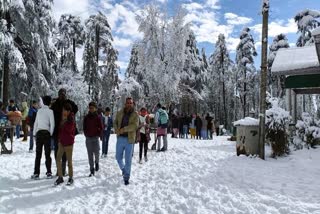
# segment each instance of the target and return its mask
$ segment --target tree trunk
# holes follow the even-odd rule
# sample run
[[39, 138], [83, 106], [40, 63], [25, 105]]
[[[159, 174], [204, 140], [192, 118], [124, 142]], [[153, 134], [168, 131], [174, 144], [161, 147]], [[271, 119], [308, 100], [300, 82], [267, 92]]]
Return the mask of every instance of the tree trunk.
[[247, 114], [245, 113], [247, 112], [246, 109], [246, 104], [247, 106], [246, 99], [247, 88], [246, 77], [246, 68], [244, 65], [244, 82], [245, 80], [244, 84], [244, 88], [243, 103], [243, 118], [245, 118]]
[[74, 54], [73, 58], [74, 56], [73, 61], [73, 71], [76, 72], [76, 42], [74, 38], [73, 40], [73, 56]]
[[6, 108], [8, 103], [9, 95], [9, 88], [10, 80], [9, 76], [10, 72], [9, 63], [9, 56], [8, 50], [7, 50], [4, 55], [4, 63], [3, 67], [4, 71], [3, 74], [3, 100], [4, 108]]

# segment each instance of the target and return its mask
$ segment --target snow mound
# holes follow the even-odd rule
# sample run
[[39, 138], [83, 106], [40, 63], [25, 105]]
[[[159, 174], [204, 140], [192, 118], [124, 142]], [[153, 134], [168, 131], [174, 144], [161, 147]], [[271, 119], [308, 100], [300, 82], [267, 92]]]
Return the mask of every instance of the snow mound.
[[244, 117], [246, 118], [233, 122], [234, 127], [235, 126], [255, 126], [259, 125], [259, 120], [254, 118], [248, 117]]

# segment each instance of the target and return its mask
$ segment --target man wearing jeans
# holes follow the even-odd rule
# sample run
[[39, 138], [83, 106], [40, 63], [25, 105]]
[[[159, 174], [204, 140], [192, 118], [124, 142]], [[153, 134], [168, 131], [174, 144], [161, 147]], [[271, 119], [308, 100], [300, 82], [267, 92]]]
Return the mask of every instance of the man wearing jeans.
[[[118, 163], [120, 169], [121, 169], [125, 185], [128, 185], [129, 183], [131, 168], [132, 156], [133, 150], [133, 146], [135, 142], [136, 136], [136, 131], [139, 125], [139, 117], [138, 113], [134, 109], [134, 103], [132, 98], [128, 97], [126, 100], [125, 106], [121, 111], [117, 112], [114, 124], [114, 128], [117, 135], [116, 154], [116, 159]], [[123, 153], [125, 156], [125, 163], [123, 163]]]

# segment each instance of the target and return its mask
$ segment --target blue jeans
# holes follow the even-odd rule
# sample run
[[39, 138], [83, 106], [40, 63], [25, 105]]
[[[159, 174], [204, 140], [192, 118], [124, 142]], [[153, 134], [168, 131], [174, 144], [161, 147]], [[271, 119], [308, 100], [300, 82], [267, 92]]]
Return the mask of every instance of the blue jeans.
[[[118, 163], [119, 167], [122, 171], [124, 180], [129, 180], [130, 176], [131, 168], [132, 157], [133, 149], [133, 145], [135, 144], [130, 144], [128, 141], [128, 137], [117, 136], [116, 153], [116, 159]], [[123, 162], [123, 155], [125, 152], [125, 165]]]
[[110, 133], [112, 131], [108, 130], [104, 130], [103, 134], [102, 149], [102, 154], [106, 154], [107, 156], [108, 150], [108, 145], [109, 143]]
[[188, 139], [188, 126], [187, 125], [183, 125], [183, 137], [184, 139], [186, 135], [186, 139]]
[[17, 139], [20, 139], [20, 132], [21, 126], [20, 125], [16, 125], [16, 135]]
[[29, 134], [30, 139], [29, 140], [29, 150], [33, 150], [34, 143], [33, 140], [34, 142], [33, 129], [30, 129]]

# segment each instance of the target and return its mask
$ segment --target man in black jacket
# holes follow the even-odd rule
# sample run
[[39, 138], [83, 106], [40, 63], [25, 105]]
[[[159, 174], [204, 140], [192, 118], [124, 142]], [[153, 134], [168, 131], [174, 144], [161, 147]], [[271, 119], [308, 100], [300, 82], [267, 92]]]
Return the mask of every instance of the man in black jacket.
[[[58, 145], [58, 143], [59, 129], [62, 117], [62, 110], [65, 103], [69, 103], [72, 107], [72, 111], [74, 114], [75, 115], [78, 111], [78, 106], [72, 101], [68, 99], [67, 100], [66, 89], [62, 88], [61, 88], [58, 93], [58, 97], [55, 102], [51, 105], [51, 109], [53, 110], [54, 114], [55, 123], [55, 127], [53, 135], [54, 143], [54, 152], [55, 158], [57, 157]], [[66, 155], [64, 154], [62, 158], [62, 167], [63, 177], [66, 173], [65, 174], [66, 165]]]

